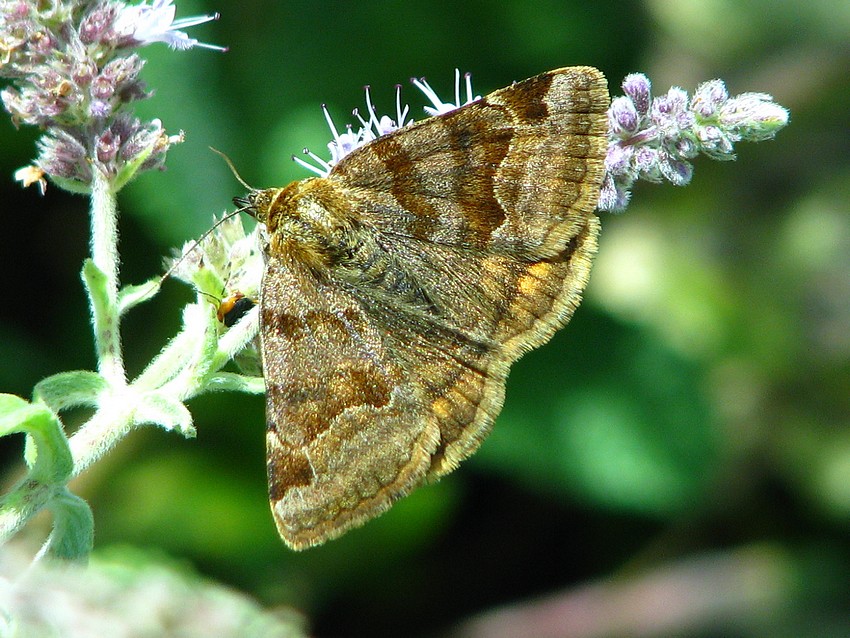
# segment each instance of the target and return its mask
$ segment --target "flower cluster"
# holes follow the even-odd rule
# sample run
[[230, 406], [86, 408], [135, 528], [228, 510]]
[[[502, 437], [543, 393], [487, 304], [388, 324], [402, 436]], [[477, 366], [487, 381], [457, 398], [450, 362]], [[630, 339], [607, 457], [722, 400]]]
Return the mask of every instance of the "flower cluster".
[[638, 178], [653, 182], [668, 181], [675, 185], [686, 185], [691, 179], [693, 167], [690, 161], [701, 153], [714, 159], [727, 160], [734, 159], [734, 143], [742, 140], [757, 141], [772, 138], [788, 121], [788, 111], [774, 102], [772, 96], [762, 93], [745, 93], [731, 98], [722, 80], [714, 80], [701, 84], [690, 98], [682, 88], [673, 87], [664, 95], [652, 99], [649, 79], [642, 74], [630, 74], [624, 80], [622, 86], [625, 95], [614, 99], [609, 109], [609, 145], [606, 161], [606, 173], [599, 204], [601, 210], [622, 210], [627, 206], [632, 185]]
[[191, 285], [204, 296], [211, 300], [220, 301], [222, 297], [237, 292], [253, 298], [259, 297], [260, 277], [264, 266], [261, 246], [265, 244], [264, 227], [258, 223], [251, 232], [246, 232], [243, 226], [241, 216], [237, 214], [228, 214], [216, 223], [208, 235], [198, 241], [186, 242], [182, 248], [167, 265], [175, 277]]
[[[240, 215], [231, 213], [214, 223], [214, 227], [198, 241], [187, 242], [166, 264], [169, 273], [192, 286], [196, 291], [200, 300], [217, 307], [219, 322], [217, 326], [220, 334], [233, 326], [242, 313], [231, 316], [224, 314], [227, 300], [242, 299], [250, 302], [239, 307], [248, 308], [253, 307], [259, 298], [261, 277], [264, 270], [264, 258], [262, 247], [267, 244], [265, 228], [258, 223], [251, 232], [246, 232]], [[259, 344], [256, 339], [250, 339], [234, 355], [233, 359], [236, 365], [243, 373], [258, 377], [262, 376]]]
[[116, 190], [140, 171], [162, 167], [169, 146], [182, 140], [182, 135], [167, 135], [159, 121], [142, 122], [132, 116], [128, 105], [151, 96], [139, 76], [145, 62], [131, 49], [154, 42], [165, 42], [174, 48], [185, 49], [194, 46], [215, 47], [198, 43], [177, 29], [216, 19], [214, 15], [174, 21], [173, 0], [153, 0], [152, 4], [127, 5], [117, 1], [92, 2], [77, 0], [60, 3], [46, 3], [33, 0], [0, 0], [0, 77], [10, 78], [12, 83], [1, 91], [0, 96], [14, 123], [34, 125], [46, 131], [39, 143], [39, 154], [33, 166], [22, 168], [15, 176], [26, 185], [36, 183], [45, 188], [45, 176], [71, 191], [89, 191], [92, 169], [101, 170]]

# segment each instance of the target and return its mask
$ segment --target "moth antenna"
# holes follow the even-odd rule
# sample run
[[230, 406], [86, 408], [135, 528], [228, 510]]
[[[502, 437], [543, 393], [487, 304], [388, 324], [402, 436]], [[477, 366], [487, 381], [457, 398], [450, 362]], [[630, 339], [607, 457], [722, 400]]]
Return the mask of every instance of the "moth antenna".
[[221, 304], [222, 300], [209, 293], [200, 290], [196, 288], [196, 292], [201, 295], [205, 297], [213, 303], [213, 305], [217, 307]]
[[[159, 288], [162, 284], [176, 269], [184, 260], [192, 252], [215, 230], [222, 224], [240, 213], [247, 212], [251, 209], [251, 205], [245, 205], [225, 215], [208, 229], [196, 240], [192, 244], [188, 250], [184, 251], [180, 258], [176, 260], [160, 278], [154, 287]], [[201, 293], [206, 295], [208, 293]], [[246, 184], [246, 188], [249, 188]]]
[[[247, 212], [253, 216], [253, 206], [246, 200], [240, 198], [236, 200], [239, 204], [239, 208], [225, 215], [202, 234], [179, 258], [175, 260], [167, 270], [152, 287], [154, 289], [159, 289], [166, 279], [176, 270], [189, 254], [193, 252], [216, 229], [224, 222], [241, 213]], [[208, 147], [215, 153], [221, 156], [224, 160], [236, 179], [250, 192], [255, 193], [259, 190], [251, 186], [240, 176], [231, 159], [223, 152], [213, 147]], [[209, 296], [207, 292], [197, 291], [206, 296]]]
[[210, 150], [222, 157], [238, 182], [251, 192], [255, 192], [259, 190], [246, 183], [244, 179], [240, 175], [231, 159], [223, 152], [215, 148], [210, 146]]

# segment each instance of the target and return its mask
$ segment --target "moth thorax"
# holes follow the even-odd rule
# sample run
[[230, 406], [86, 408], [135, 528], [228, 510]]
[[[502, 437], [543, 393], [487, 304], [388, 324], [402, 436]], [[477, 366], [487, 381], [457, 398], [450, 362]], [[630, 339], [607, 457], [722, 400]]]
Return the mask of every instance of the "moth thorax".
[[335, 184], [323, 178], [313, 178], [290, 184], [278, 192], [270, 203], [265, 223], [272, 239], [272, 250], [278, 247], [282, 250], [294, 251], [301, 254], [301, 258], [312, 263], [317, 260], [328, 265], [338, 260], [340, 252], [345, 250], [347, 244], [346, 237], [350, 234], [353, 224], [350, 214], [350, 207], [339, 193]]
[[301, 182], [293, 182], [285, 187], [253, 191], [248, 198], [257, 221], [265, 225], [269, 233], [274, 233], [277, 229], [278, 222], [282, 215], [292, 207], [294, 198], [298, 197], [298, 192]]

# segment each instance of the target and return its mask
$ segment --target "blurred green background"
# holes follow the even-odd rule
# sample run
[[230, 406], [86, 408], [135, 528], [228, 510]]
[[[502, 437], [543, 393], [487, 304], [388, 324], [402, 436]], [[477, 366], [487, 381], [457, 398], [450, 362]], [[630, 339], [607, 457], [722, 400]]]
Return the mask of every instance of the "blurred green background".
[[[690, 91], [701, 81], [722, 77], [732, 93], [763, 90], [791, 109], [791, 124], [772, 142], [739, 146], [736, 163], [697, 162], [694, 182], [686, 188], [640, 184], [625, 215], [604, 215], [601, 245], [585, 301], [568, 328], [516, 365], [509, 380], [505, 410], [479, 453], [441, 483], [419, 490], [383, 517], [323, 547], [295, 555], [279, 542], [266, 502], [263, 397], [209, 396], [191, 402], [199, 437], [191, 442], [153, 428], [135, 433], [73, 485], [94, 509], [97, 551], [128, 545], [167, 558], [252, 596], [269, 608], [295, 608], [307, 616], [314, 635], [441, 635], [465, 620], [509, 604], [503, 616], [482, 616], [463, 630], [489, 636], [519, 617], [531, 636], [850, 636], [850, 122], [850, 3], [822, 0], [803, 3], [748, 0], [614, 2], [516, 1], [335, 3], [249, 0], [234, 3], [178, 1], [178, 17], [220, 11], [221, 21], [191, 30], [194, 38], [230, 47], [229, 53], [147, 46], [144, 77], [157, 95], [137, 107], [142, 117], [160, 117], [169, 131], [186, 130], [187, 140], [171, 150], [166, 173], [144, 175], [121, 193], [122, 280], [134, 284], [161, 271], [161, 256], [204, 231], [242, 189], [208, 145], [226, 151], [247, 181], [261, 188], [308, 176], [289, 157], [307, 146], [324, 157], [328, 133], [319, 105], [326, 102], [340, 128], [363, 103], [362, 86], [370, 83], [379, 111], [394, 113], [394, 85], [400, 83], [417, 119], [423, 101], [407, 79], [423, 76], [448, 99], [455, 69], [472, 72], [475, 91], [482, 94], [551, 68], [582, 63], [603, 69], [616, 96], [625, 73], [645, 71], [659, 94], [675, 83]], [[87, 201], [50, 187], [45, 198], [12, 182], [12, 172], [34, 157], [35, 130], [15, 130], [6, 117], [0, 125], [0, 183], [5, 230], [0, 241], [0, 275], [8, 299], [0, 305], [0, 390], [28, 397], [36, 380], [60, 371], [95, 366], [79, 269], [87, 251]], [[127, 316], [123, 332], [128, 368], [137, 374], [179, 327], [179, 309], [194, 293], [173, 280], [156, 299]], [[20, 476], [22, 439], [9, 439], [0, 450], [5, 486]], [[26, 531], [42, 539], [50, 522], [45, 516]], [[69, 429], [86, 416], [71, 414]]]

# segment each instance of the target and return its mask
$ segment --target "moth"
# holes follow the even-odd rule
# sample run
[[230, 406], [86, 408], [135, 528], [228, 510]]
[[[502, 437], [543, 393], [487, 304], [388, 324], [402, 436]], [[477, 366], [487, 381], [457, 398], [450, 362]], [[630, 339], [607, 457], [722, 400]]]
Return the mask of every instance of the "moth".
[[374, 140], [345, 156], [327, 175], [250, 193], [235, 200], [267, 227], [266, 264], [259, 298], [261, 347], [267, 396], [267, 460], [271, 508], [280, 536], [293, 549], [304, 549], [332, 539], [378, 515], [420, 485], [449, 473], [480, 446], [501, 410], [509, 366], [524, 353], [547, 342], [571, 318], [587, 283], [600, 225], [595, 212], [605, 168], [608, 96], [606, 78], [593, 67], [572, 67], [550, 71], [504, 88], [451, 112], [420, 121]]

